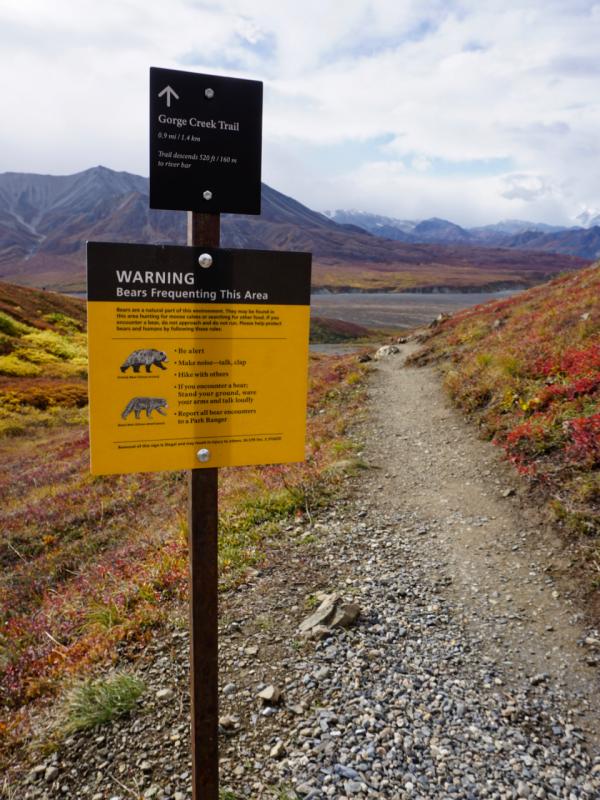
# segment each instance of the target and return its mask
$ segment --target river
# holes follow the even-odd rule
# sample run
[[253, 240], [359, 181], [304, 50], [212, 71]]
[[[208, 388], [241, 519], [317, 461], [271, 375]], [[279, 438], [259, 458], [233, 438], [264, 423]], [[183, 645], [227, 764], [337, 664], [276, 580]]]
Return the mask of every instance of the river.
[[507, 298], [516, 292], [510, 290], [496, 292], [468, 293], [363, 293], [315, 294], [311, 296], [311, 312], [313, 316], [333, 318], [355, 323], [368, 327], [403, 330], [428, 324], [440, 313], [452, 314], [461, 309], [490, 301]]

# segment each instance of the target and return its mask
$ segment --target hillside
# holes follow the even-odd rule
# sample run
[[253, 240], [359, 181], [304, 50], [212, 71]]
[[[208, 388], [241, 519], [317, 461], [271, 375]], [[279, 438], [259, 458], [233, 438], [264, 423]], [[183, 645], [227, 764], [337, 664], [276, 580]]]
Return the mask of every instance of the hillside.
[[[582, 613], [571, 564], [582, 562], [576, 550], [559, 543], [497, 449], [475, 437], [463, 414], [449, 407], [434, 369], [401, 369], [401, 353], [364, 364], [351, 357], [311, 357], [308, 391], [307, 459], [305, 463], [219, 470], [219, 744], [222, 800], [252, 796], [275, 800], [371, 793], [395, 800], [398, 786], [419, 785], [432, 798], [494, 787], [506, 797], [553, 796], [558, 780], [581, 798], [594, 798], [600, 789], [600, 694], [597, 690], [600, 638]], [[185, 474], [178, 472], [90, 477], [85, 421], [55, 419], [0, 438], [0, 695], [0, 797], [40, 800], [68, 797], [190, 797], [188, 575]], [[468, 366], [471, 351], [481, 369], [498, 360], [499, 385], [526, 373], [530, 354], [542, 357], [543, 388], [553, 388], [553, 402], [575, 403], [568, 418], [577, 434], [585, 429], [577, 401], [594, 417], [599, 266], [508, 301], [465, 312], [431, 331], [426, 357], [444, 363], [446, 347], [456, 356], [450, 370]], [[83, 332], [75, 315], [82, 305], [45, 312], [40, 293], [22, 289], [20, 321], [2, 311], [5, 334], [18, 360], [60, 375], [76, 367]], [[598, 468], [584, 457], [565, 476], [584, 480]], [[283, 693], [279, 701], [264, 702], [258, 694], [270, 686]], [[586, 528], [588, 563], [595, 569], [592, 528]], [[519, 416], [528, 406], [522, 395], [506, 409]], [[330, 604], [343, 615], [339, 624], [321, 611]], [[576, 576], [585, 589], [592, 583], [589, 571]], [[400, 348], [406, 355], [418, 347], [411, 341]], [[399, 743], [411, 764], [398, 758]], [[522, 342], [530, 335], [534, 353]], [[507, 334], [497, 353], [492, 346]]]
[[[0, 284], [0, 323], [0, 460], [3, 466], [0, 489], [0, 761], [3, 767], [14, 748], [22, 753], [31, 732], [31, 719], [79, 675], [116, 659], [116, 648], [127, 648], [131, 658], [165, 626], [187, 592], [186, 483], [182, 471], [102, 477], [90, 477], [87, 423], [87, 363], [82, 301]], [[319, 506], [347, 471], [357, 468], [352, 446], [345, 439], [346, 426], [359, 407], [363, 370], [353, 357], [312, 356], [310, 360], [308, 391], [307, 459], [304, 463], [220, 470], [220, 503], [219, 570], [222, 590], [239, 584], [252, 564], [260, 562], [270, 536], [288, 521]], [[54, 729], [43, 734], [46, 742], [55, 735]]]
[[67, 296], [62, 294], [27, 288], [14, 284], [0, 282], [0, 311], [11, 315], [17, 321], [41, 329], [51, 327], [51, 323], [47, 320], [47, 315], [58, 314], [70, 317], [83, 325], [85, 324], [86, 314], [85, 302], [79, 299]]
[[[416, 244], [392, 241], [372, 235], [354, 225], [341, 225], [263, 184], [261, 216], [224, 216], [222, 222], [222, 247], [311, 251], [314, 259], [313, 282], [314, 288], [396, 291], [421, 287], [530, 286], [567, 270], [582, 268], [588, 262], [578, 257], [542, 252], [530, 252], [466, 245], [459, 235], [449, 244]], [[74, 291], [85, 289], [85, 240], [183, 244], [185, 240], [186, 214], [148, 209], [148, 181], [143, 177], [96, 167], [71, 176], [51, 176], [10, 173], [0, 174], [0, 279], [22, 284]]]
[[600, 569], [600, 551], [596, 540], [600, 531], [600, 302], [600, 263], [591, 268], [566, 276], [503, 301], [490, 303], [460, 312], [430, 331], [423, 351], [413, 359], [418, 363], [437, 361], [443, 370], [446, 387], [454, 401], [477, 421], [481, 431], [503, 449], [508, 459], [540, 495], [548, 499], [555, 513], [567, 529], [589, 539], [592, 562]]
[[[600, 694], [597, 689], [600, 640], [592, 622], [584, 620], [572, 577], [559, 574], [573, 552], [556, 540], [497, 449], [475, 437], [463, 414], [449, 407], [434, 369], [402, 369], [402, 353], [370, 362], [368, 387], [356, 358], [312, 359], [309, 386], [308, 460], [306, 464], [220, 471], [219, 596], [219, 747], [222, 800], [373, 796], [388, 800], [420, 794], [432, 798], [496, 793], [499, 797], [560, 796], [560, 788], [585, 800], [600, 792]], [[184, 474], [162, 473], [89, 478], [86, 435], [77, 426], [1, 441], [0, 520], [4, 534], [0, 548], [0, 748], [4, 797], [44, 800], [62, 797], [190, 798], [189, 648]], [[325, 612], [333, 605], [345, 621], [339, 624]], [[271, 696], [281, 691], [278, 701], [264, 702], [259, 693]], [[417, 347], [412, 341], [400, 347], [405, 355]]]
[[83, 423], [86, 418], [83, 408], [87, 405], [87, 342], [85, 332], [85, 302], [76, 299], [23, 287], [0, 283], [0, 437], [23, 435], [35, 429]]
[[311, 316], [310, 329], [310, 339], [312, 343], [341, 343], [345, 342], [350, 343], [354, 341], [366, 341], [375, 339], [377, 336], [381, 337], [381, 334], [358, 324], [337, 319], [315, 316]]

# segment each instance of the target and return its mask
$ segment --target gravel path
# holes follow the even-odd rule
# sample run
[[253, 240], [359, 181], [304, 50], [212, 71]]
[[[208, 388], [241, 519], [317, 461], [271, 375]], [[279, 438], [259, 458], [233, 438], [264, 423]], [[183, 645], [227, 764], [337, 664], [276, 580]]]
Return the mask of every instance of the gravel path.
[[501, 465], [494, 447], [473, 439], [471, 430], [446, 403], [433, 370], [400, 369], [399, 358], [379, 362], [371, 383], [371, 419], [363, 431], [366, 458], [378, 474], [367, 478], [337, 538], [341, 559], [353, 565], [345, 583], [366, 613], [358, 629], [318, 644], [309, 670], [324, 675], [320, 682], [320, 707], [295, 727], [287, 766], [300, 794], [307, 797], [464, 798], [600, 798], [600, 759], [592, 757], [598, 752], [598, 669], [592, 646], [597, 643], [597, 631], [586, 631], [572, 602], [551, 575], [565, 555], [541, 516], [518, 497], [512, 472]]
[[[365, 442], [362, 457], [371, 466], [352, 481], [346, 500], [309, 520], [286, 527], [268, 555], [266, 567], [250, 576], [247, 585], [223, 598], [221, 641], [221, 777], [230, 798], [437, 798], [518, 800], [600, 798], [598, 632], [586, 629], [575, 602], [561, 584], [560, 569], [566, 555], [537, 511], [529, 507], [512, 473], [501, 465], [495, 447], [473, 439], [473, 432], [446, 403], [431, 369], [403, 369], [401, 356], [374, 363], [370, 384], [369, 413], [357, 434]], [[186, 800], [190, 797], [187, 680], [187, 632], [182, 628], [156, 640], [137, 669], [150, 687], [135, 716], [71, 739], [26, 778], [15, 782], [15, 797], [116, 799], [129, 797]], [[297, 627], [314, 609], [316, 592], [335, 592], [361, 608], [361, 616], [352, 627], [328, 631], [321, 640], [304, 639]], [[280, 703], [264, 703], [257, 694], [271, 684], [283, 693]]]

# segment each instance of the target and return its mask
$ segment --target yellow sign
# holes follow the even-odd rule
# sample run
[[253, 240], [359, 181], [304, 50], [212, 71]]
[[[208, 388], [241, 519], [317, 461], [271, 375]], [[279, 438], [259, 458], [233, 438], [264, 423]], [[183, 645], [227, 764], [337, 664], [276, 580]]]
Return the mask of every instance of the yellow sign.
[[[306, 254], [92, 243], [88, 244], [88, 320], [91, 472], [104, 474], [304, 461], [309, 323], [310, 257]], [[199, 256], [211, 265], [206, 268], [199, 267]]]

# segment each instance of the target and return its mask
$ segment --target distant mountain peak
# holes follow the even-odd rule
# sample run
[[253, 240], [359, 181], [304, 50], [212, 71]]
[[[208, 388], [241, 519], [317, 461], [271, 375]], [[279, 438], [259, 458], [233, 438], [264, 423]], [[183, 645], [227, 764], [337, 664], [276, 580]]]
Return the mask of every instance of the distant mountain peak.
[[576, 216], [576, 219], [581, 226], [585, 228], [589, 228], [600, 225], [600, 211], [595, 208], [586, 208], [581, 213]]

